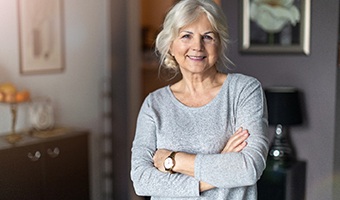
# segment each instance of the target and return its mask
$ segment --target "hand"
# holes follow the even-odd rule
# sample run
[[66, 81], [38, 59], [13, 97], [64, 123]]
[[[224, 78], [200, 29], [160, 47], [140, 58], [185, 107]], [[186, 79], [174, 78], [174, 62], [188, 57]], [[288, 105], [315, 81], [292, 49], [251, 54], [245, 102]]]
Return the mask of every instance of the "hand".
[[[245, 141], [249, 136], [248, 130], [243, 130], [243, 128], [239, 128], [229, 139], [226, 145], [222, 151], [221, 154], [227, 153], [230, 152], [240, 152], [247, 144], [247, 142]], [[200, 181], [200, 190], [201, 192], [209, 190], [215, 188], [215, 186], [209, 184], [204, 182]]]
[[241, 127], [230, 137], [226, 145], [222, 151], [221, 153], [236, 152], [240, 152], [247, 144], [247, 142], [245, 141], [249, 136], [248, 130]]
[[164, 162], [167, 157], [171, 154], [171, 151], [164, 149], [157, 149], [153, 157], [154, 165], [159, 171], [166, 172], [165, 168], [164, 167]]

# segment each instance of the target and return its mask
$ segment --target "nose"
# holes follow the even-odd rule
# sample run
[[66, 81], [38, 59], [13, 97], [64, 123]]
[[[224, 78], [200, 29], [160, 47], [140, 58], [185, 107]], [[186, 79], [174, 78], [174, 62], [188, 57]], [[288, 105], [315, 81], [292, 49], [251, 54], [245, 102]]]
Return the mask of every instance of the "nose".
[[193, 40], [192, 49], [195, 51], [202, 51], [204, 47], [202, 38], [200, 37], [195, 37]]

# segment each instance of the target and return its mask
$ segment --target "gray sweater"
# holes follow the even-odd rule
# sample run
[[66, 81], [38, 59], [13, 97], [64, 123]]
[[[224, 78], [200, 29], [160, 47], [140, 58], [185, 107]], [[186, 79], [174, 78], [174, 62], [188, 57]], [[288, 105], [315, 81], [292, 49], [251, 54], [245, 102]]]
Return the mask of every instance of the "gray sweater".
[[[267, 113], [264, 93], [259, 82], [254, 78], [239, 74], [228, 74], [227, 78], [216, 97], [206, 105], [199, 107], [188, 107], [177, 100], [171, 91], [169, 86], [163, 87], [148, 95], [141, 108], [137, 122], [137, 126], [132, 148], [131, 169], [131, 178], [133, 182], [135, 191], [139, 196], [152, 196], [152, 200], [168, 200], [172, 199], [177, 200], [199, 199], [212, 200], [257, 200], [257, 190], [256, 183], [264, 169], [268, 150], [267, 123]], [[156, 149], [165, 149], [196, 154], [195, 165], [195, 177], [188, 176], [180, 173], [172, 174], [161, 172], [154, 167], [152, 158]], [[220, 154], [230, 137], [240, 126], [249, 130], [250, 135], [247, 141], [248, 145], [239, 153], [232, 153]], [[199, 188], [199, 181], [203, 181], [215, 186], [216, 188], [200, 193]]]

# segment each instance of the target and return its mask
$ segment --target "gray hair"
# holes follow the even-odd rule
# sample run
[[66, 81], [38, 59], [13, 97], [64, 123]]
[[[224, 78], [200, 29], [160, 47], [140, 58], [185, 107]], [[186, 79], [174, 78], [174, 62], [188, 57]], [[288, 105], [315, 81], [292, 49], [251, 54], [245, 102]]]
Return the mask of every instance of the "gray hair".
[[175, 74], [179, 73], [179, 68], [178, 64], [173, 56], [169, 54], [170, 47], [172, 43], [179, 33], [179, 29], [194, 22], [198, 19], [201, 14], [205, 13], [214, 30], [218, 35], [219, 53], [219, 57], [217, 61], [216, 66], [219, 71], [222, 71], [227, 68], [227, 65], [231, 62], [227, 56], [227, 48], [229, 41], [229, 37], [226, 18], [220, 6], [216, 4], [213, 0], [183, 0], [178, 3], [168, 12], [166, 16], [163, 24], [163, 28], [157, 36], [155, 45], [156, 51], [160, 57], [160, 66], [170, 70], [174, 72]]

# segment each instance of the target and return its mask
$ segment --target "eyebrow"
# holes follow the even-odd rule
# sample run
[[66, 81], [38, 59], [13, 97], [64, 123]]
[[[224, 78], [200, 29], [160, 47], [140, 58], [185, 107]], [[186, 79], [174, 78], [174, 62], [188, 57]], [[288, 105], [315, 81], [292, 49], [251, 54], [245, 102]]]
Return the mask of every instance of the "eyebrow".
[[[208, 31], [203, 34], [203, 35], [212, 34], [210, 33], [215, 34], [215, 32], [213, 31]], [[189, 31], [182, 31], [179, 33], [185, 32], [186, 33], [193, 34], [193, 32]]]

